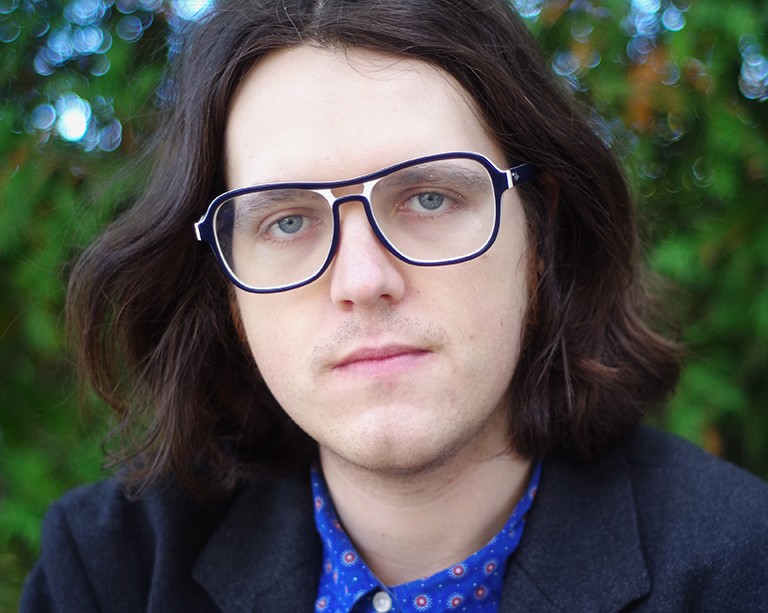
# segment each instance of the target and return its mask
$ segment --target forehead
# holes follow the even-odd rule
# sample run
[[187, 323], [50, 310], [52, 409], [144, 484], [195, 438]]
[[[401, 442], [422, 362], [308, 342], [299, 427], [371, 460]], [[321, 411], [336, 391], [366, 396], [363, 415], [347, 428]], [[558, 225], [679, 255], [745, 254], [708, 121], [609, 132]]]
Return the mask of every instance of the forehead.
[[473, 100], [447, 73], [425, 62], [357, 49], [335, 50], [306, 46], [275, 51], [259, 61], [241, 82], [230, 105], [225, 146], [228, 187], [278, 180], [338, 180], [361, 175], [410, 158], [448, 151], [468, 150], [483, 153], [499, 164], [504, 162], [500, 149], [484, 128]]

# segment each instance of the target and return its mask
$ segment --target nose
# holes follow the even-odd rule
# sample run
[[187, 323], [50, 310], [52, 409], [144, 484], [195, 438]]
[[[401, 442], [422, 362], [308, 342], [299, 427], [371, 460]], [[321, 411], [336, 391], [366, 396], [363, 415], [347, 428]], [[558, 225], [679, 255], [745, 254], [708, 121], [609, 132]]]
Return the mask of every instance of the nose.
[[341, 206], [339, 211], [340, 221], [340, 235], [337, 250], [329, 271], [331, 299], [336, 304], [345, 308], [359, 307], [368, 308], [382, 303], [395, 303], [403, 297], [405, 289], [405, 280], [402, 274], [402, 267], [406, 265], [389, 252], [376, 236], [360, 202], [352, 201]]

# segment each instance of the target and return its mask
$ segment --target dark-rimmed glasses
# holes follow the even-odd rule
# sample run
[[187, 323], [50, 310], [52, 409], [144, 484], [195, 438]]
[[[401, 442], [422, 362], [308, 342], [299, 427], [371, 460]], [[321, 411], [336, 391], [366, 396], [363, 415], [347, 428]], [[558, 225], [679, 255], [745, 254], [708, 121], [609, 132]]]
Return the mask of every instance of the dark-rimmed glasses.
[[238, 288], [255, 293], [269, 293], [290, 290], [310, 283], [320, 277], [332, 261], [339, 242], [340, 206], [356, 201], [362, 204], [372, 229], [385, 248], [402, 261], [419, 266], [438, 266], [463, 262], [479, 256], [490, 248], [498, 233], [503, 192], [531, 179], [536, 172], [533, 166], [526, 163], [503, 171], [481, 154], [469, 152], [448, 152], [408, 160], [360, 177], [335, 182], [292, 182], [272, 183], [234, 189], [215, 198], [195, 227], [197, 238], [210, 244], [224, 273]]

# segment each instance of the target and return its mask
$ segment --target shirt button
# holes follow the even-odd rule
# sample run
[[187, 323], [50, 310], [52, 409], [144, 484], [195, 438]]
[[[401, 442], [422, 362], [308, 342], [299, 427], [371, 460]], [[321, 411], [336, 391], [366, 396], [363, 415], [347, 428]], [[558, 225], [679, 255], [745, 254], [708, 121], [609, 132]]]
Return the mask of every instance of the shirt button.
[[373, 607], [377, 613], [386, 613], [390, 611], [392, 607], [392, 598], [388, 593], [384, 591], [380, 591], [374, 595], [373, 600]]

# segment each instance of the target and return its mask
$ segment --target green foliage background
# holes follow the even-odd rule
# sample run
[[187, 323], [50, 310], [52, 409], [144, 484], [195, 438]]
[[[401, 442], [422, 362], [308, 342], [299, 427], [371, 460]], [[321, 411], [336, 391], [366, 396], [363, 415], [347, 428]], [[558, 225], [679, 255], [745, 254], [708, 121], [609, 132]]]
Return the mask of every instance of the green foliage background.
[[[593, 112], [595, 127], [621, 156], [634, 183], [642, 215], [647, 262], [672, 284], [666, 306], [673, 319], [683, 323], [682, 337], [691, 353], [680, 386], [661, 425], [756, 473], [768, 478], [768, 216], [766, 210], [768, 187], [768, 5], [762, 0], [732, 0], [726, 3], [697, 0], [515, 0], [555, 68]], [[128, 200], [141, 182], [115, 178], [151, 130], [158, 106], [167, 97], [161, 75], [187, 5], [156, 0], [0, 0], [0, 403], [0, 611], [15, 610], [23, 579], [38, 554], [40, 522], [48, 504], [71, 486], [101, 477], [101, 439], [109, 426], [106, 415], [80, 412], [62, 325], [67, 265], [98, 229]], [[74, 99], [90, 104], [89, 130], [84, 137], [67, 139], [61, 117]]]

